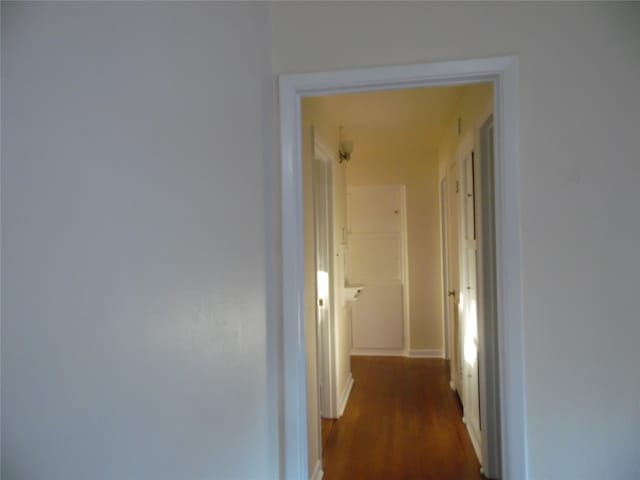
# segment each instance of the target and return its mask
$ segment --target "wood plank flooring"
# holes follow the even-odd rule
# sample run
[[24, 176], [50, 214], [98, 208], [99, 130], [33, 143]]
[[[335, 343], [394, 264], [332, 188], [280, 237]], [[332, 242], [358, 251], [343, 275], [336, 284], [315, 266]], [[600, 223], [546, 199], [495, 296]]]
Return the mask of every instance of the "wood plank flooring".
[[457, 396], [448, 385], [448, 368], [445, 360], [431, 359], [413, 359], [397, 357], [352, 357], [352, 372], [355, 383], [343, 417], [338, 420], [323, 420], [322, 428], [324, 480], [480, 480], [485, 478], [479, 473], [480, 467], [465, 427], [461, 420], [462, 412]]

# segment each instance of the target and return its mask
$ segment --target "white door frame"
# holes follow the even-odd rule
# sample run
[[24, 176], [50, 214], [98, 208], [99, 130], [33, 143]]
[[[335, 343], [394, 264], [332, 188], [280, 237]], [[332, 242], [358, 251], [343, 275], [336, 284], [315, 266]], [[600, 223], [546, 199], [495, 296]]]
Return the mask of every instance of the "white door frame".
[[429, 63], [425, 64], [285, 75], [279, 77], [282, 209], [283, 287], [283, 407], [284, 427], [283, 435], [284, 479], [289, 480], [308, 480], [308, 463], [304, 297], [304, 280], [301, 130], [301, 97], [340, 93], [476, 83], [490, 81], [494, 83], [495, 165], [495, 205], [498, 333], [500, 371], [499, 376], [502, 474], [503, 480], [528, 480], [526, 441], [522, 293], [520, 187], [520, 171], [518, 141], [518, 98], [517, 57], [503, 57]]
[[[478, 312], [478, 323], [484, 327], [478, 330], [478, 338], [481, 351], [487, 353], [479, 355], [482, 360], [479, 370], [480, 378], [485, 380], [480, 382], [480, 399], [499, 395], [499, 383], [494, 377], [499, 371], [498, 345], [494, 344], [498, 340], [495, 335], [486, 335], [490, 331], [494, 331], [498, 328], [496, 306], [496, 279], [495, 216], [495, 207], [492, 193], [495, 189], [495, 166], [493, 151], [490, 156], [488, 150], [490, 144], [495, 144], [493, 130], [493, 113], [487, 111], [475, 127], [478, 174], [475, 179], [478, 186], [479, 198], [477, 199], [479, 207], [478, 212], [478, 270], [479, 274], [477, 295], [478, 305], [482, 306]], [[499, 406], [490, 402], [480, 403], [480, 418], [482, 419], [481, 444], [484, 472], [489, 476], [500, 470], [500, 450], [490, 448], [490, 441], [500, 441], [500, 417]], [[491, 388], [495, 391], [485, 391]]]

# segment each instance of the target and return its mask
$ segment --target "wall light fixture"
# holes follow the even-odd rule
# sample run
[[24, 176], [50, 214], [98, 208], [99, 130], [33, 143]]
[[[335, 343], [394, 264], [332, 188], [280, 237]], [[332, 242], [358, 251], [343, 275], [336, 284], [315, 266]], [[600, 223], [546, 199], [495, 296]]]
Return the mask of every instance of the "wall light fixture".
[[340, 125], [339, 130], [339, 163], [350, 160], [353, 149], [353, 141], [346, 139], [344, 133], [344, 127]]

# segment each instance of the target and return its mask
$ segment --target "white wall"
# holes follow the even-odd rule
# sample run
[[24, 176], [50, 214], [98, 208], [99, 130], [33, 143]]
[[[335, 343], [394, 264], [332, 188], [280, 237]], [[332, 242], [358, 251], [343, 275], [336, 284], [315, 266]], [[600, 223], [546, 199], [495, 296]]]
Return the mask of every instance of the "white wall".
[[275, 3], [272, 8], [272, 65], [274, 74], [516, 54], [520, 60], [520, 130], [526, 383], [529, 467], [531, 480], [616, 478], [626, 480], [640, 477], [640, 377], [636, 371], [640, 361], [640, 325], [637, 303], [640, 270], [638, 209], [640, 204], [637, 115], [640, 110], [640, 4], [402, 3], [393, 2], [370, 4], [356, 3]]
[[486, 119], [487, 115], [493, 113], [493, 85], [489, 83], [480, 83], [460, 87], [462, 93], [456, 103], [447, 122], [438, 150], [439, 182], [447, 175], [451, 164], [456, 161], [456, 153], [461, 146], [463, 138], [470, 135], [474, 140], [478, 130]]
[[278, 466], [277, 339], [279, 332], [278, 167], [269, 154], [273, 147], [272, 82], [265, 76], [270, 44], [272, 73], [280, 73], [514, 54], [520, 57], [520, 130], [527, 420], [531, 480], [626, 478], [640, 477], [640, 393], [637, 298], [640, 257], [637, 253], [640, 161], [637, 152], [640, 64], [640, 4], [391, 3], [277, 3], [270, 8], [269, 41], [264, 7], [246, 4], [5, 4], [2, 11], [2, 469], [6, 479], [78, 479], [275, 478]]
[[276, 327], [273, 300], [278, 297], [277, 264], [277, 168], [269, 154], [273, 138], [265, 6], [212, 4], [2, 3], [2, 39], [2, 467], [2, 480], [224, 479], [237, 480], [276, 478], [278, 469]]

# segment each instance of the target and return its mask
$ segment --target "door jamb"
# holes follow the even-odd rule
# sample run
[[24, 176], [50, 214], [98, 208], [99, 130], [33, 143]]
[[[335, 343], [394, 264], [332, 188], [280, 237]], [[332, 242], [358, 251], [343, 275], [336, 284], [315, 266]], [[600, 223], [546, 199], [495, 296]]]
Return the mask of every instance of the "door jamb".
[[447, 217], [449, 188], [449, 180], [447, 174], [441, 179], [439, 184], [440, 206], [440, 229], [441, 251], [441, 271], [443, 311], [443, 347], [443, 358], [450, 360], [452, 352], [451, 337], [451, 318], [449, 304], [449, 277], [448, 270], [449, 266], [448, 257], [449, 252], [448, 239], [449, 231], [448, 233]]
[[283, 75], [279, 77], [279, 92], [281, 159], [283, 278], [283, 433], [284, 479], [289, 480], [306, 480], [308, 472], [306, 380], [306, 361], [304, 323], [304, 278], [301, 137], [301, 97], [351, 92], [465, 84], [490, 81], [494, 83], [495, 161], [496, 250], [499, 363], [498, 381], [501, 394], [500, 400], [502, 471], [504, 480], [528, 479], [526, 439], [524, 360], [524, 342], [522, 300], [520, 173], [518, 142], [518, 97], [517, 56], [491, 58], [300, 74]]
[[[334, 222], [333, 201], [335, 155], [330, 152], [318, 138], [315, 128], [312, 135], [313, 155], [312, 162], [315, 169], [316, 156], [328, 165], [328, 173], [330, 184], [327, 190], [328, 196], [327, 204], [329, 220], [327, 227], [329, 240], [328, 250], [329, 254], [328, 264], [329, 284], [328, 319], [321, 327], [316, 320], [317, 332], [318, 374], [323, 380], [323, 386], [319, 406], [324, 409], [323, 413], [326, 418], [338, 418], [336, 374], [336, 363], [335, 358], [336, 354], [335, 335], [335, 307], [337, 300], [335, 293], [334, 243], [333, 220]], [[314, 197], [314, 217], [317, 217], [316, 205]], [[316, 256], [318, 247], [316, 243]], [[317, 290], [315, 296], [317, 302]], [[321, 343], [323, 348], [319, 348]]]
[[[495, 351], [499, 349], [494, 335], [488, 335], [487, 331], [493, 331], [497, 328], [496, 319], [496, 269], [495, 228], [495, 211], [493, 199], [490, 194], [495, 188], [495, 152], [492, 158], [485, 158], [487, 141], [491, 141], [495, 146], [495, 135], [488, 139], [486, 128], [490, 124], [495, 134], [492, 112], [486, 112], [475, 126], [476, 143], [478, 160], [477, 164], [478, 174], [476, 178], [480, 193], [478, 215], [479, 232], [477, 249], [478, 253], [478, 269], [479, 275], [477, 292], [478, 304], [482, 306], [478, 312], [478, 320], [483, 327], [479, 332], [479, 348], [485, 353], [478, 374], [486, 380], [480, 383], [480, 398], [499, 398], [499, 384], [489, 376], [497, 374], [499, 361]], [[483, 470], [487, 476], [496, 474], [500, 468], [500, 450], [488, 448], [490, 443], [500, 443], [500, 413], [496, 402], [488, 401], [480, 404], [480, 418], [484, 420], [481, 432], [481, 445], [483, 461]]]

